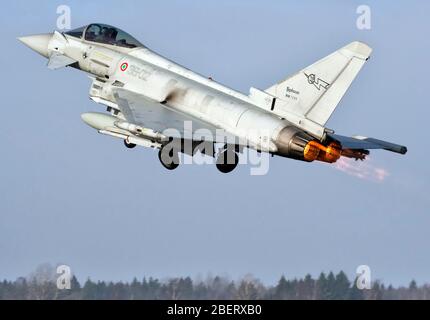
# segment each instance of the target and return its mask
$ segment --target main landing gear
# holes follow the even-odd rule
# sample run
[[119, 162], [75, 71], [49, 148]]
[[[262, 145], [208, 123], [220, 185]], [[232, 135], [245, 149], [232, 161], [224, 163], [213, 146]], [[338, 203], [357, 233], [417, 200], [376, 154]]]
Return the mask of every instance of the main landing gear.
[[[233, 171], [237, 166], [239, 162], [239, 158], [236, 150], [228, 148], [220, 152], [216, 160], [216, 166], [219, 171], [223, 173], [229, 173]], [[173, 148], [161, 148], [158, 154], [158, 157], [161, 163], [166, 169], [171, 170], [178, 168], [180, 160], [179, 159], [179, 152]]]
[[221, 152], [220, 152], [216, 161], [216, 166], [219, 171], [223, 173], [229, 173], [233, 171], [237, 166], [239, 162], [239, 158], [236, 151], [232, 149], [228, 148]]
[[[237, 166], [239, 162], [239, 158], [238, 154], [239, 150], [235, 150], [238, 148], [230, 147], [224, 147], [218, 154], [216, 158], [216, 168], [222, 173], [229, 173], [233, 171]], [[159, 150], [158, 157], [163, 167], [169, 170], [173, 170], [177, 169], [180, 163], [179, 153], [178, 149], [171, 147], [173, 146], [166, 145]], [[132, 149], [136, 147], [136, 145], [128, 142], [124, 139], [124, 143], [127, 148]], [[214, 153], [210, 154], [215, 157]]]
[[158, 157], [163, 167], [169, 170], [172, 170], [176, 169], [179, 165], [179, 156], [178, 151], [177, 151], [172, 148], [169, 149], [171, 150], [166, 150], [165, 148], [161, 148], [158, 154]]

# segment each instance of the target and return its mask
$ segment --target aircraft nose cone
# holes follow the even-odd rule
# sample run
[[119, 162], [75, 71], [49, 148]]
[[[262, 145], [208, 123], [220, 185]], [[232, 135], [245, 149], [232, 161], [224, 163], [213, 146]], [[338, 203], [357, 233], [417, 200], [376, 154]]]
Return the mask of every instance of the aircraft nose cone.
[[48, 46], [50, 41], [51, 41], [53, 35], [51, 34], [41, 34], [37, 35], [26, 36], [18, 38], [19, 42], [20, 41], [30, 48], [43, 56], [47, 58], [49, 54]]

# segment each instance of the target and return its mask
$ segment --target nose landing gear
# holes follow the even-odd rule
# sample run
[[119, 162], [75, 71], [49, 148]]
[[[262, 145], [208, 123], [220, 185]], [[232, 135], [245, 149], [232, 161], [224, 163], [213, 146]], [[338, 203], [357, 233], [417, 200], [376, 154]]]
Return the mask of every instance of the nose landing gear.
[[128, 140], [124, 140], [124, 145], [127, 147], [125, 148], [132, 149], [136, 147], [136, 144], [130, 143], [126, 141]]

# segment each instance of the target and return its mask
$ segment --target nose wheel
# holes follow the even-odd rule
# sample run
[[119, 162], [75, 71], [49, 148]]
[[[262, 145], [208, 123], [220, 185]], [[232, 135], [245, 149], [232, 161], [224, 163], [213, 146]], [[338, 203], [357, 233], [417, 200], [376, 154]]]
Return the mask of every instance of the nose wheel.
[[125, 148], [132, 149], [136, 147], [136, 144], [128, 143], [127, 140], [124, 140], [124, 145], [127, 147]]

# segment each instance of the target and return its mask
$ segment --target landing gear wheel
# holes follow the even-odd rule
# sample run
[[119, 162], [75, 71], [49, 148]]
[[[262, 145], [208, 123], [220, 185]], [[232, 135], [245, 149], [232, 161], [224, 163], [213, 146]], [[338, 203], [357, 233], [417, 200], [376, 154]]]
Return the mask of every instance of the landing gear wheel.
[[158, 157], [163, 167], [169, 170], [173, 170], [177, 168], [179, 165], [179, 157], [178, 152], [172, 149], [168, 152], [162, 148], [158, 153]]
[[126, 142], [128, 141], [126, 140], [124, 140], [124, 144], [128, 149], [132, 149], [136, 147], [136, 144]]
[[226, 150], [222, 152], [221, 152], [218, 157], [216, 162], [216, 166], [219, 171], [223, 173], [229, 173], [233, 171], [237, 166], [239, 162], [239, 158], [236, 152], [232, 150]]

